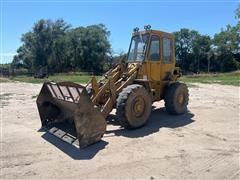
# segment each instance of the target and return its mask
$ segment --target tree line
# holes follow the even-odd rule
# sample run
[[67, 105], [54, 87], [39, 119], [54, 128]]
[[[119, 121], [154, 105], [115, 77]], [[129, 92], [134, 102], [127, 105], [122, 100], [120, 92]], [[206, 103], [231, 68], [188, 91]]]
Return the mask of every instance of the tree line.
[[[95, 74], [100, 74], [119, 62], [126, 61], [127, 55], [123, 53], [118, 56], [114, 56], [111, 47], [109, 40], [110, 33], [105, 25], [101, 24], [84, 27], [72, 27], [62, 19], [59, 19], [55, 21], [42, 19], [34, 24], [32, 30], [22, 35], [22, 45], [18, 48], [17, 53], [14, 57], [10, 67], [17, 68], [24, 68], [31, 72], [37, 71], [40, 67], [47, 67], [50, 73], [55, 73], [75, 71], [83, 71], [92, 72]], [[234, 26], [228, 25], [212, 37], [208, 35], [201, 35], [198, 31], [185, 28], [183, 28], [176, 32], [174, 32], [177, 63], [185, 73], [214, 72], [224, 72], [238, 70], [240, 66], [240, 5], [236, 11], [235, 17], [238, 23]]]
[[180, 31], [174, 32], [175, 36], [175, 40], [177, 64], [185, 73], [190, 72], [196, 73], [205, 72], [226, 72], [230, 71], [239, 70], [240, 66], [240, 4], [236, 10], [235, 17], [237, 21], [236, 25], [227, 25], [226, 28], [222, 28], [220, 32], [215, 34], [212, 39], [209, 35], [203, 35], [198, 32], [199, 31], [186, 29], [187, 28], [180, 29]]
[[175, 36], [176, 44], [176, 51], [177, 65], [181, 67], [184, 72], [191, 72], [195, 73], [206, 72], [225, 72], [237, 70], [240, 68], [240, 22], [235, 26], [231, 26], [229, 25], [219, 33], [215, 34], [213, 38], [207, 35], [202, 35], [198, 32], [194, 30], [190, 30], [184, 28], [177, 32], [174, 32]]
[[103, 24], [87, 26], [88, 27], [81, 27], [73, 28], [62, 19], [59, 19], [55, 21], [42, 19], [35, 23], [32, 30], [22, 35], [21, 42], [22, 40], [22, 45], [18, 48], [17, 53], [14, 57], [12, 62], [12, 66], [20, 68], [25, 68], [32, 72], [36, 71], [42, 67], [48, 67], [49, 72], [56, 73], [74, 71], [82, 71], [82, 70], [95, 73], [102, 73], [105, 69], [105, 62], [110, 51], [109, 37], [110, 33]]

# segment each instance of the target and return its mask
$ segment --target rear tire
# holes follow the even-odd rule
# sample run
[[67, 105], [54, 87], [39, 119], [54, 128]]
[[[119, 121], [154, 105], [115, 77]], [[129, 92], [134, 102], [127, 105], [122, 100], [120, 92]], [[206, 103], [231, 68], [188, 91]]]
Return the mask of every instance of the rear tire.
[[183, 83], [176, 82], [176, 83], [171, 84], [166, 90], [165, 99], [164, 97], [165, 105], [166, 109], [168, 113], [176, 115], [185, 114], [183, 113], [187, 112], [187, 107], [189, 99], [189, 95], [187, 86]]
[[116, 112], [118, 119], [119, 123], [124, 127], [129, 128], [138, 128], [144, 125], [147, 121], [151, 113], [152, 104], [152, 100], [150, 95], [148, 91], [141, 85], [135, 84], [128, 86], [122, 90], [117, 99]]

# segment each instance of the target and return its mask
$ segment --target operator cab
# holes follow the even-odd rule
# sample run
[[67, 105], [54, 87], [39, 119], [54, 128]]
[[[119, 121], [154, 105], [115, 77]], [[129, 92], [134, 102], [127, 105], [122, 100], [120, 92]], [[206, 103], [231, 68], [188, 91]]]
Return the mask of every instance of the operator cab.
[[[134, 66], [141, 63], [138, 73], [137, 79], [149, 81], [152, 89], [159, 89], [160, 84], [162, 83], [176, 80], [179, 74], [175, 67], [175, 49], [174, 34], [156, 30], [152, 30], [150, 25], [145, 25], [143, 31], [139, 31], [139, 28], [134, 28], [130, 45], [127, 59], [129, 67]], [[156, 95], [160, 98], [160, 93]]]
[[174, 46], [174, 38], [173, 34], [160, 31], [152, 30], [150, 25], [145, 25], [147, 26], [144, 26], [145, 31], [139, 31], [139, 28], [134, 28], [132, 37], [128, 53], [128, 62], [142, 62], [146, 60], [151, 61], [160, 61], [161, 59], [166, 63], [175, 63]]

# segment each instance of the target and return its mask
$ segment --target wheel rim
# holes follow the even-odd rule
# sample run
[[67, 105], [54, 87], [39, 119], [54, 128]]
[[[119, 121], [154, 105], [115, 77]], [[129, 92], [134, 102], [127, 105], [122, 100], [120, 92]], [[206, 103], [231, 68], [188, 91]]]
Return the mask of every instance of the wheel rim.
[[177, 97], [177, 103], [182, 106], [185, 102], [185, 97], [183, 93], [179, 93]]
[[136, 97], [133, 102], [132, 105], [132, 112], [135, 117], [140, 117], [144, 114], [145, 108], [145, 102], [143, 98], [139, 96], [140, 97]]

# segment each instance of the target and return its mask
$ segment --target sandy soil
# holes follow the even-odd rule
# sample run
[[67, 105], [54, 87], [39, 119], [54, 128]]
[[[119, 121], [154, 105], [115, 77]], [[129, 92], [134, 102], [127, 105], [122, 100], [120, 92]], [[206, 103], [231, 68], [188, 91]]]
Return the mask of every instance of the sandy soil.
[[39, 131], [40, 125], [40, 121], [35, 101], [40, 89], [40, 85], [29, 84], [25, 83], [1, 83], [2, 88], [1, 97], [2, 102], [1, 113], [1, 179], [15, 179], [19, 178], [26, 179], [118, 179], [192, 179], [239, 179], [240, 174], [239, 163], [239, 87], [216, 85], [206, 85], [198, 84], [194, 87], [190, 87], [190, 94], [189, 113], [181, 116], [172, 116], [167, 114], [164, 109], [162, 102], [154, 103], [155, 108], [151, 116], [148, 124], [143, 128], [136, 130], [124, 130], [115, 125], [109, 125], [108, 130], [101, 142], [82, 150], [79, 150], [72, 146], [58, 139], [54, 136], [46, 132]]

